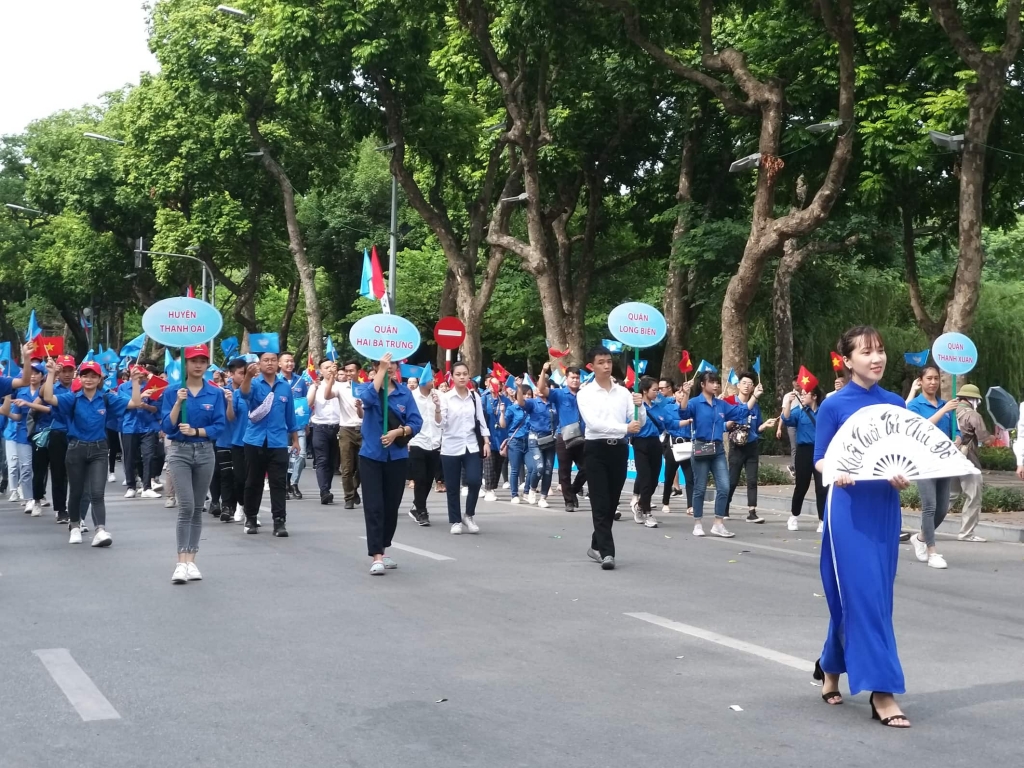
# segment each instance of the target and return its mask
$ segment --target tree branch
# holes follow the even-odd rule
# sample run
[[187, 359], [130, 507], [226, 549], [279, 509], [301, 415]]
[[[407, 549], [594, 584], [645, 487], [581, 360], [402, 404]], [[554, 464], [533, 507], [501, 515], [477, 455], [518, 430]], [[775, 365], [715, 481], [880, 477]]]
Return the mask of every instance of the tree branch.
[[[960, 58], [974, 70], [978, 71], [984, 66], [986, 57], [979, 46], [972, 40], [965, 30], [953, 0], [928, 0], [930, 8], [937, 21], [943, 29]], [[1017, 1], [1017, 22], [1019, 26], [1020, 3]]]

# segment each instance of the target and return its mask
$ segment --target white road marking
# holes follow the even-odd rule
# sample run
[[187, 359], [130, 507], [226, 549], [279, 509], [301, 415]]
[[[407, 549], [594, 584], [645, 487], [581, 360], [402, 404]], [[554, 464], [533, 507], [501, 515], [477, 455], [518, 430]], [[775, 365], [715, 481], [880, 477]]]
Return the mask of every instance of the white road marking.
[[684, 634], [747, 653], [805, 672], [813, 672], [815, 666], [812, 662], [760, 646], [719, 634], [708, 630], [677, 622], [652, 614], [640, 612], [641, 613], [628, 613], [624, 615], [634, 618]]
[[741, 549], [748, 548], [760, 549], [815, 559], [820, 559], [820, 553], [809, 553], [791, 549], [760, 544], [750, 543], [744, 540], [736, 539], [723, 539], [707, 537], [717, 541], [730, 541], [732, 546], [737, 546]]
[[[392, 542], [390, 548], [397, 549], [415, 554], [439, 561], [455, 561], [455, 558], [450, 557], [407, 545], [404, 545]], [[360, 536], [360, 540], [366, 540], [366, 536]]]
[[89, 677], [75, 661], [67, 649], [39, 649], [33, 652], [41, 661], [51, 676], [84, 721], [122, 719], [119, 714], [99, 690]]

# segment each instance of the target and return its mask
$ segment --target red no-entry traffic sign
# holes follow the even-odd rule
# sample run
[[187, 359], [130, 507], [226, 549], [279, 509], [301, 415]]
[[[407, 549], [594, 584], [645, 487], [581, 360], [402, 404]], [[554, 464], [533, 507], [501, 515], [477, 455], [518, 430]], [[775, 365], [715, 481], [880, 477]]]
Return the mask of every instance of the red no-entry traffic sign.
[[452, 316], [441, 318], [436, 324], [434, 330], [434, 338], [439, 347], [449, 350], [453, 350], [458, 349], [466, 338], [466, 330], [464, 324], [457, 317]]

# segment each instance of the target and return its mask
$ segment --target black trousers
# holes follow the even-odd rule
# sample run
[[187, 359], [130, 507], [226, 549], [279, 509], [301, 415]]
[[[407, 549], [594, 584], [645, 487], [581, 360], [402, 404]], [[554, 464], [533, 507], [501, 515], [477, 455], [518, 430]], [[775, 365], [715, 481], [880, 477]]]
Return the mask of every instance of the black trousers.
[[244, 446], [232, 446], [231, 451], [232, 477], [234, 488], [234, 497], [236, 505], [244, 505], [245, 488], [247, 480], [247, 466], [245, 456]]
[[[32, 452], [32, 468], [33, 476], [32, 480], [33, 492], [33, 500], [40, 501], [45, 497], [51, 458], [49, 447], [41, 448], [33, 443], [31, 444]], [[51, 439], [53, 433], [51, 430]]]
[[372, 460], [359, 455], [359, 469], [363, 494], [363, 503], [368, 555], [384, 554], [386, 548], [390, 546], [397, 526], [398, 510], [403, 497], [407, 478], [408, 459], [391, 460], [384, 462]]
[[286, 519], [286, 490], [287, 476], [290, 459], [288, 448], [268, 448], [265, 441], [264, 446], [255, 446], [246, 444], [244, 448], [247, 473], [244, 495], [244, 504], [245, 514], [248, 519], [254, 519], [257, 515], [262, 502], [264, 478], [268, 480], [272, 516], [275, 521]]
[[667, 441], [664, 447], [663, 453], [665, 460], [664, 483], [662, 499], [663, 505], [669, 505], [674, 481], [677, 471], [682, 468], [685, 482], [685, 491], [687, 502], [687, 509], [692, 507], [692, 503], [694, 479], [691, 461], [688, 459], [680, 463], [675, 460], [671, 447], [671, 443]]
[[123, 434], [123, 464], [128, 488], [135, 488], [137, 478], [142, 480], [142, 490], [150, 490], [156, 450], [157, 433], [152, 431], [147, 433]]
[[233, 512], [237, 503], [235, 492], [235, 486], [232, 462], [232, 449], [215, 447], [215, 456], [216, 468], [211, 480], [210, 490], [212, 506], [219, 506], [222, 510], [229, 510]]
[[98, 526], [106, 526], [104, 497], [106, 482], [105, 464], [108, 452], [106, 441], [90, 442], [70, 441], [66, 455], [66, 466], [69, 485], [69, 517], [71, 526], [77, 526], [80, 522], [82, 513], [91, 502], [93, 523]]
[[121, 448], [121, 434], [111, 429], [106, 429], [107, 442], [108, 446], [108, 474], [114, 474], [116, 461], [119, 455], [123, 457], [123, 452]]
[[[558, 473], [559, 483], [565, 504], [577, 504], [576, 497], [582, 490], [587, 479], [587, 475], [584, 465], [585, 441], [580, 441], [570, 448], [566, 447], [562, 436], [558, 434], [556, 442], [556, 454], [558, 462]], [[578, 470], [574, 481], [572, 477], [572, 466], [574, 462]]]
[[340, 461], [339, 425], [331, 425], [311, 424], [311, 441], [314, 465], [319, 490], [321, 498], [331, 491], [335, 469]]
[[823, 520], [827, 496], [827, 489], [822, 483], [822, 475], [814, 467], [813, 457], [814, 449], [814, 444], [798, 444], [795, 457], [795, 485], [791, 510], [792, 514], [798, 517], [801, 513], [803, 502], [813, 476], [815, 488], [816, 505], [819, 521]]
[[429, 494], [432, 489], [435, 478], [440, 467], [440, 449], [434, 450], [427, 450], [417, 446], [409, 446], [409, 474], [414, 483], [414, 509], [419, 513], [427, 513], [426, 501]]
[[731, 444], [729, 454], [729, 466], [730, 484], [728, 502], [731, 507], [733, 497], [738, 485], [741, 471], [745, 469], [747, 485], [747, 499], [748, 507], [752, 509], [757, 507], [758, 472], [759, 460], [759, 441], [753, 441], [743, 445]]
[[591, 548], [598, 552], [602, 557], [615, 555], [615, 550], [612, 529], [614, 514], [626, 478], [629, 448], [625, 442], [610, 444], [603, 440], [588, 440], [585, 443], [584, 461], [587, 474], [594, 530], [592, 537]]
[[652, 497], [657, 487], [662, 461], [662, 451], [663, 447], [658, 437], [633, 437], [632, 441], [637, 478], [634, 485], [634, 491], [639, 497], [639, 507], [642, 513], [650, 513]]
[[67, 475], [65, 463], [68, 443], [67, 433], [63, 431], [51, 430], [49, 444], [52, 503], [54, 511], [60, 516], [64, 516], [67, 511]]

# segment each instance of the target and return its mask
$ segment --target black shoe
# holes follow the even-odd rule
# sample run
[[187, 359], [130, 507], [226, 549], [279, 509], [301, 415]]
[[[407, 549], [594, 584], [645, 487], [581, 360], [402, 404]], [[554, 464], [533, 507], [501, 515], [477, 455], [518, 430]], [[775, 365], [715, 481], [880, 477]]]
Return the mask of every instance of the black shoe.
[[361, 498], [357, 491], [354, 498], [354, 502], [357, 506], [361, 504]]
[[302, 500], [303, 496], [297, 484], [292, 486], [292, 493], [293, 497], [297, 500]]
[[619, 512], [615, 512], [614, 515], [614, 520], [618, 521], [619, 520], [621, 519], [621, 513]]
[[673, 488], [671, 494], [673, 496], [678, 496], [682, 494], [683, 492], [681, 488]]
[[902, 543], [910, 540], [912, 533], [910, 532], [901, 532], [899, 539]]
[[420, 519], [420, 515], [414, 507], [408, 511], [408, 515], [415, 521], [419, 523]]
[[246, 518], [245, 525], [244, 529], [246, 534], [258, 534], [259, 530], [255, 518]]
[[292, 488], [291, 484], [286, 487], [286, 500], [292, 500], [293, 496]]
[[70, 520], [66, 513], [63, 517], [59, 516], [55, 519], [57, 524], [69, 524]]
[[419, 525], [425, 527], [429, 527], [430, 525], [429, 517], [429, 513], [424, 512], [418, 521]]
[[575, 505], [571, 503], [565, 505], [565, 511], [568, 513], [574, 513], [575, 511]]
[[344, 509], [349, 510], [351, 510], [355, 508], [355, 502], [351, 500], [346, 500], [344, 504]]
[[216, 517], [220, 517], [222, 510], [220, 505], [211, 505], [210, 510], [210, 515]]
[[232, 522], [234, 518], [233, 514], [229, 511], [223, 510], [219, 518], [222, 523]]
[[290, 537], [285, 526], [285, 521], [282, 519], [275, 519], [273, 527], [273, 536], [278, 537]]
[[326, 505], [333, 504], [334, 498], [332, 493], [329, 492], [321, 495], [321, 504]]
[[764, 524], [765, 520], [757, 515], [756, 511], [750, 510], [746, 519], [746, 522], [758, 524]]

